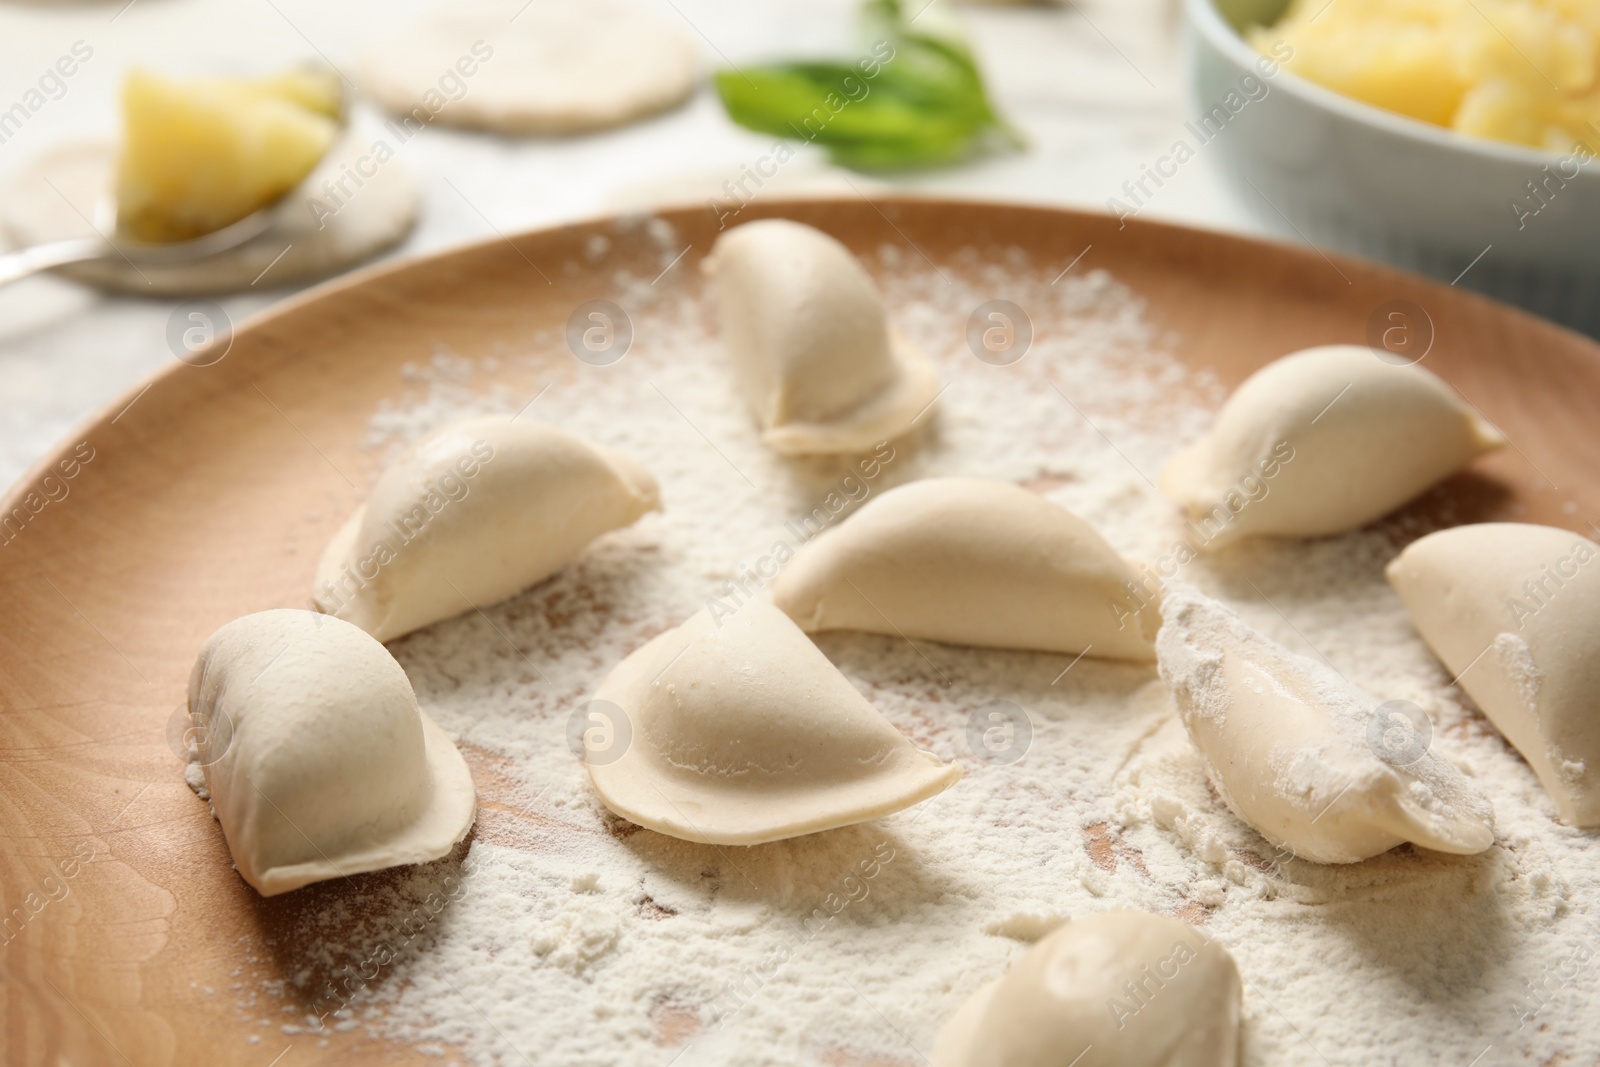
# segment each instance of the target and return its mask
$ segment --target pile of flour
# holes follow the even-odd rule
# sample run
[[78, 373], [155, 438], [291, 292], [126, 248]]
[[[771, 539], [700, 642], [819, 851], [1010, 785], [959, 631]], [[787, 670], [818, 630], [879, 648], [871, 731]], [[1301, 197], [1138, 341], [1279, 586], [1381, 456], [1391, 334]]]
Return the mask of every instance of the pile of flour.
[[[274, 981], [241, 978], [238, 1007], [267, 1040], [317, 1040], [317, 1023], [418, 1046], [453, 1064], [924, 1065], [942, 1020], [1059, 921], [1114, 908], [1140, 908], [1202, 924], [1235, 955], [1245, 981], [1245, 1065], [1593, 1062], [1600, 1052], [1593, 946], [1600, 935], [1600, 857], [1593, 837], [1560, 825], [1529, 769], [1463, 700], [1417, 638], [1382, 575], [1400, 526], [1304, 544], [1254, 543], [1185, 565], [1181, 574], [1276, 642], [1327, 661], [1364, 691], [1421, 705], [1434, 722], [1433, 753], [1461, 768], [1496, 805], [1498, 845], [1478, 857], [1441, 856], [1404, 847], [1360, 865], [1322, 866], [1279, 855], [1219, 802], [1152, 666], [944, 646], [869, 635], [822, 635], [821, 649], [914, 744], [965, 766], [966, 779], [930, 802], [881, 821], [749, 849], [694, 845], [630, 826], [605, 812], [565, 739], [568, 717], [624, 655], [695, 611], [832, 492], [858, 503], [898, 483], [934, 475], [975, 475], [1024, 483], [1083, 516], [1130, 558], [1156, 559], [1181, 536], [1181, 523], [1151, 484], [1166, 458], [1204, 430], [1219, 390], [1170, 358], [1141, 301], [1110, 276], [1081, 266], [1052, 285], [1058, 265], [979, 253], [935, 270], [910, 248], [885, 246], [876, 256], [895, 323], [930, 352], [948, 385], [936, 412], [862, 493], [839, 460], [787, 461], [766, 450], [732, 388], [695, 278], [620, 277], [615, 298], [634, 318], [635, 347], [613, 367], [583, 366], [551, 335], [485, 365], [419, 346], [418, 360], [371, 423], [371, 476], [397, 447], [449, 418], [532, 405], [528, 414], [641, 458], [660, 479], [666, 510], [604, 539], [555, 578], [502, 604], [433, 626], [392, 645], [427, 711], [462, 744], [480, 789], [481, 817], [470, 842], [447, 861], [299, 891], [270, 934], [240, 945]], [[980, 362], [966, 346], [966, 316], [993, 298], [1020, 304], [1038, 331], [1024, 359], [1005, 367]], [[1034, 733], [1020, 761], [991, 766], [968, 746], [968, 717], [998, 699], [1026, 708]], [[510, 369], [527, 376], [526, 390], [483, 384]], [[603, 240], [589, 254], [604, 269]]]

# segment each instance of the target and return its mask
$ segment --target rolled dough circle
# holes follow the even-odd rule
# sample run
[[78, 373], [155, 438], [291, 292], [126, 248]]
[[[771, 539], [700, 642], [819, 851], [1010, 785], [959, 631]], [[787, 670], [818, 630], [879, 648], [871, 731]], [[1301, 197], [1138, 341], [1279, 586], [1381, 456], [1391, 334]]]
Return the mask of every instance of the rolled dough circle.
[[[375, 165], [371, 152], [374, 135], [352, 127], [332, 148], [310, 177], [277, 207], [273, 226], [257, 237], [224, 253], [187, 263], [134, 265], [119, 257], [58, 269], [57, 274], [107, 289], [147, 295], [176, 296], [223, 293], [252, 287], [270, 288], [320, 277], [351, 267], [396, 244], [410, 231], [420, 208], [420, 188], [395, 159]], [[21, 247], [92, 235], [96, 204], [113, 187], [116, 149], [111, 141], [67, 142], [45, 151], [20, 170], [0, 192], [0, 229], [14, 246]], [[344, 192], [324, 190], [326, 180], [343, 183]]]
[[628, 0], [483, 0], [456, 4], [429, 12], [367, 50], [361, 64], [360, 89], [387, 111], [421, 125], [437, 123], [518, 135], [572, 135], [622, 124], [674, 107], [692, 95], [697, 76], [696, 45], [681, 27]]

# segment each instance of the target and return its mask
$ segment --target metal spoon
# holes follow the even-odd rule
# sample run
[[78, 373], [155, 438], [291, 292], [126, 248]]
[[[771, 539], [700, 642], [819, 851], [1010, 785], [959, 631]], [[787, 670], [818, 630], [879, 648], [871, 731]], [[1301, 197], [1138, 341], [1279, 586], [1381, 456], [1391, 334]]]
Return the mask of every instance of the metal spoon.
[[[223, 228], [186, 241], [153, 243], [135, 241], [118, 236], [116, 203], [108, 193], [96, 203], [92, 225], [97, 235], [51, 242], [0, 254], [0, 286], [52, 269], [85, 262], [122, 260], [135, 265], [167, 265], [198, 260], [237, 248], [270, 229], [275, 211], [296, 190], [290, 189], [274, 201]], [[341, 133], [349, 127], [349, 99], [341, 81], [341, 97], [335, 121]]]
[[160, 243], [140, 242], [116, 238], [116, 209], [114, 201], [107, 195], [96, 204], [94, 227], [97, 232], [95, 236], [61, 240], [0, 254], [0, 287], [42, 271], [80, 263], [121, 259], [136, 265], [162, 265], [194, 261], [233, 249], [255, 238], [271, 227], [273, 214], [280, 201], [268, 205], [223, 228], [186, 241]]

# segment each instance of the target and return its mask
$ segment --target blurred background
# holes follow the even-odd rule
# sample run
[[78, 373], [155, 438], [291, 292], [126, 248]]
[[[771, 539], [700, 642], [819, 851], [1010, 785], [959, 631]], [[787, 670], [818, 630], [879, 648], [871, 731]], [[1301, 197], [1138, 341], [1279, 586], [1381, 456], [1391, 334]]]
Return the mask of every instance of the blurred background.
[[[432, 124], [406, 143], [396, 159], [422, 187], [422, 208], [411, 234], [384, 255], [405, 257], [493, 235], [649, 204], [652, 199], [702, 201], [770, 150], [774, 138], [735, 126], [707, 82], [714, 70], [806, 55], [853, 55], [861, 39], [855, 0], [638, 0], [680, 26], [697, 45], [701, 82], [684, 106], [621, 128], [561, 138], [508, 137]], [[1062, 204], [1098, 210], [1149, 157], [1162, 153], [1187, 118], [1177, 46], [1178, 13], [1170, 0], [1084, 0], [1071, 6], [961, 8], [996, 104], [1030, 139], [1027, 150], [904, 175], [850, 176], [870, 196], [892, 186], [926, 193]], [[357, 80], [360, 54], [437, 0], [136, 0], [131, 4], [8, 3], [0, 11], [0, 101], [15, 102], [78, 40], [94, 49], [66, 86], [0, 146], [0, 181], [64, 140], [117, 135], [119, 83], [131, 65], [175, 75], [267, 73], [307, 59], [331, 62]], [[173, 359], [165, 333], [176, 299], [107, 294], [73, 282], [41, 276], [0, 289], [0, 482], [8, 484], [70, 427]], [[1200, 160], [1164, 189], [1148, 216], [1248, 231], [1258, 227], [1227, 192], [1210, 160]], [[247, 292], [215, 297], [235, 322], [295, 290], [274, 284], [271, 271]], [[821, 148], [800, 145], [785, 177], [796, 185], [838, 183]]]
[[[1214, 11], [1209, 1], [1138, 0], [1072, 0], [1034, 5], [911, 0], [899, 13], [907, 33], [931, 33], [970, 49], [996, 117], [981, 144], [932, 166], [843, 169], [818, 145], [790, 141], [794, 155], [757, 195], [945, 195], [1065, 206], [1350, 249], [1486, 287], [1514, 267], [1504, 256], [1530, 227], [1512, 204], [1524, 177], [1562, 195], [1539, 225], [1567, 239], [1592, 202], [1540, 175], [1561, 153], [1517, 148], [1472, 150], [1490, 174], [1474, 177], [1444, 130], [1417, 135], [1418, 123], [1357, 113], [1319, 89], [1287, 93], [1285, 79], [1250, 65], [1257, 53], [1217, 18], [1196, 29], [1194, 10]], [[458, 128], [438, 120], [409, 135], [383, 167], [415, 181], [416, 215], [375, 257], [412, 256], [464, 242], [589, 216], [676, 204], [729, 204], [729, 185], [774, 151], [775, 136], [736, 125], [717, 87], [734, 96], [776, 65], [819, 56], [851, 63], [869, 41], [858, 0], [633, 0], [658, 18], [664, 47], [687, 43], [696, 58], [692, 93], [657, 113], [605, 129], [554, 136]], [[373, 63], [438, 0], [111, 0], [105, 3], [5, 3], [0, 10], [0, 212], [13, 247], [56, 236], [51, 227], [88, 233], [92, 208], [83, 195], [59, 153], [85, 138], [109, 144], [120, 136], [119, 87], [133, 66], [171, 77], [270, 75], [302, 62], [330, 68], [349, 96], [350, 137], [358, 148], [381, 135], [390, 116], [376, 105]], [[56, 439], [182, 353], [171, 340], [180, 295], [38, 275], [0, 288], [0, 483], [10, 484]], [[282, 263], [265, 254], [253, 280], [209, 296], [232, 323], [316, 280], [286, 252]], [[1490, 239], [1469, 232], [1459, 248], [1420, 247], [1406, 220], [1430, 213], [1432, 227], [1482, 228]], [[1395, 159], [1406, 196], [1362, 184]], [[476, 108], [483, 74], [448, 105], [459, 118]], [[1224, 3], [1238, 20], [1280, 3]], [[1450, 190], [1471, 186], [1475, 203], [1456, 206]], [[515, 4], [507, 34], [527, 31]], [[1366, 204], [1391, 210], [1351, 222]], [[356, 264], [330, 261], [322, 276]], [[508, 38], [499, 56], [520, 56]], [[572, 84], [592, 86], [590, 69]], [[1577, 305], [1594, 305], [1580, 286]]]

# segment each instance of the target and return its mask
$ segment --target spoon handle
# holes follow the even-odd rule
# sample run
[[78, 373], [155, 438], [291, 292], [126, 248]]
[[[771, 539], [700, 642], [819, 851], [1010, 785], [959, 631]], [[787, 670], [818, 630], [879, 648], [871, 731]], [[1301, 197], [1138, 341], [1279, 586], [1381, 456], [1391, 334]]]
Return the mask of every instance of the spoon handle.
[[103, 258], [110, 250], [110, 245], [100, 237], [87, 237], [53, 242], [0, 254], [0, 287], [40, 272], [71, 264]]

